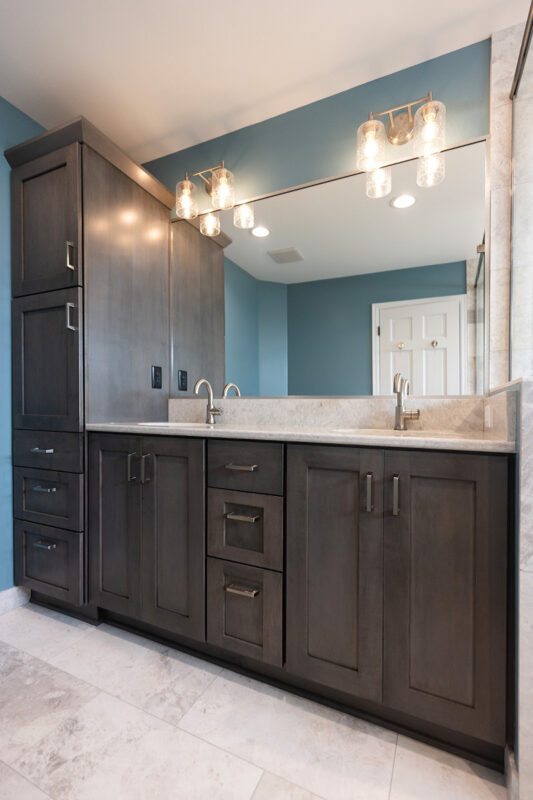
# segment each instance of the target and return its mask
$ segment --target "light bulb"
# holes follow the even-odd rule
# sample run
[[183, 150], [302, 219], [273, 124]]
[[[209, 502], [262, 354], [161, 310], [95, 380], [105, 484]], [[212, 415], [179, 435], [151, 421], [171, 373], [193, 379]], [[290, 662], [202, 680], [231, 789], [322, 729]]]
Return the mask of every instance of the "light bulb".
[[220, 220], [218, 216], [212, 212], [209, 212], [201, 217], [200, 226], [200, 232], [204, 235], [210, 237], [217, 236], [220, 232]]
[[445, 146], [445, 137], [446, 109], [443, 103], [436, 101], [430, 101], [422, 106], [416, 111], [414, 121], [414, 154], [419, 157], [426, 157], [443, 150]]
[[418, 186], [428, 188], [435, 186], [442, 182], [445, 177], [445, 157], [443, 153], [438, 153], [419, 158], [417, 165], [417, 176], [416, 181]]
[[211, 175], [211, 197], [214, 209], [228, 209], [234, 207], [234, 175], [228, 170], [222, 167], [213, 171]]
[[391, 171], [391, 167], [384, 167], [368, 172], [366, 176], [366, 195], [370, 198], [378, 199], [387, 196], [391, 191], [392, 184]]
[[360, 170], [369, 172], [382, 166], [386, 160], [386, 136], [384, 124], [379, 120], [371, 119], [359, 126], [357, 133], [356, 167]]
[[188, 179], [176, 183], [176, 214], [179, 218], [186, 219], [193, 219], [197, 217], [198, 211], [198, 206], [196, 200], [196, 187], [194, 183]]
[[234, 224], [237, 228], [244, 229], [248, 229], [254, 227], [254, 210], [252, 204], [243, 204], [234, 208]]

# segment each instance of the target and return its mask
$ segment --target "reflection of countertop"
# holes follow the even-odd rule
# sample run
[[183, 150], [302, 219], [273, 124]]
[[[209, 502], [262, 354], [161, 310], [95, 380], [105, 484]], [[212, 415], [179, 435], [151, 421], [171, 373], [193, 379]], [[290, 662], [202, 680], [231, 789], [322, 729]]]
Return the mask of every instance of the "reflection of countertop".
[[218, 423], [214, 426], [200, 423], [151, 423], [114, 422], [89, 424], [85, 427], [89, 431], [216, 438], [262, 440], [318, 443], [441, 450], [502, 453], [515, 453], [515, 442], [504, 439], [490, 438], [488, 434], [483, 432], [471, 432], [449, 433], [432, 430], [425, 431], [415, 430], [399, 431], [380, 429], [293, 427], [285, 425], [243, 425]]

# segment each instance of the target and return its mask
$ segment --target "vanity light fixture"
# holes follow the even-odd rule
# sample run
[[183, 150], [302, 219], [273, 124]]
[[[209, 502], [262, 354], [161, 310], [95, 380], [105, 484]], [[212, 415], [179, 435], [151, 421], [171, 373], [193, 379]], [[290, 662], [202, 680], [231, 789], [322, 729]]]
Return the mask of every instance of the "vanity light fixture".
[[254, 211], [253, 204], [249, 203], [244, 203], [246, 204], [239, 205], [234, 208], [234, 226], [241, 229], [249, 229], [254, 227]]
[[409, 194], [405, 193], [395, 197], [389, 203], [391, 207], [398, 209], [403, 209], [411, 207], [416, 201], [415, 197]]
[[269, 235], [271, 231], [267, 227], [262, 225], [258, 225], [251, 229], [250, 233], [254, 236], [259, 238], [263, 238]]
[[202, 215], [200, 222], [200, 231], [204, 236], [212, 237], [217, 236], [220, 232], [220, 220], [218, 215], [212, 212]]
[[[184, 180], [179, 181], [176, 185], [176, 213], [179, 218], [186, 219], [194, 219], [198, 216], [197, 188], [192, 179], [198, 176], [204, 182], [206, 192], [211, 198], [213, 211], [234, 208], [234, 177], [232, 172], [225, 168], [223, 161], [218, 164], [190, 175], [186, 174]], [[212, 227], [214, 223], [210, 222], [202, 226], [207, 229]], [[219, 231], [215, 233], [204, 233], [209, 236], [216, 235]], [[220, 230], [220, 222], [216, 216], [212, 218], [218, 220], [218, 225]]]
[[197, 217], [198, 213], [198, 204], [196, 199], [197, 189], [196, 185], [186, 176], [186, 179], [178, 182], [176, 185], [176, 213], [179, 218], [186, 219], [193, 219]]
[[[390, 180], [384, 171], [386, 163], [386, 147], [387, 139], [393, 145], [402, 145], [413, 140], [415, 156], [419, 158], [417, 173], [417, 185], [424, 187], [435, 186], [444, 179], [445, 169], [443, 150], [445, 146], [446, 107], [442, 102], [433, 100], [432, 92], [428, 92], [427, 96], [413, 101], [378, 112], [369, 112], [369, 119], [357, 129], [356, 168], [367, 173], [366, 190], [367, 197], [378, 198], [386, 196], [390, 191]], [[379, 117], [389, 117], [389, 124], [387, 130]], [[414, 114], [413, 111], [415, 106], [419, 106]]]

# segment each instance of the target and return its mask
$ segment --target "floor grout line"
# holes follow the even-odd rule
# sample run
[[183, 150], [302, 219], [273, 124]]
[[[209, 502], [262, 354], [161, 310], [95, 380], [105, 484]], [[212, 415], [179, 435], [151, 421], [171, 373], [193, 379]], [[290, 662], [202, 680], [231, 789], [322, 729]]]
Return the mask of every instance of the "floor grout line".
[[2, 764], [19, 776], [25, 781], [29, 784], [33, 786], [44, 795], [52, 800], [56, 799], [46, 791], [39, 785], [18, 770], [14, 767], [6, 762], [0, 759], [0, 763]]
[[394, 771], [398, 746], [399, 737], [397, 734], [396, 738], [396, 742], [393, 759], [391, 772], [391, 776], [388, 795], [388, 800], [391, 800], [391, 796], [394, 776]]

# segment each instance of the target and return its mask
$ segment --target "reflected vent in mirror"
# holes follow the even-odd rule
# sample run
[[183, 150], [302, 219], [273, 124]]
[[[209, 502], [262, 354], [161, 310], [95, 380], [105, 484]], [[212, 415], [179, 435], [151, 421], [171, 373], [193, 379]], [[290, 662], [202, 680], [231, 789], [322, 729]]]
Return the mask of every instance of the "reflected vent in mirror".
[[303, 260], [303, 255], [296, 247], [292, 247], [267, 251], [268, 255], [277, 263], [282, 264], [291, 263]]

